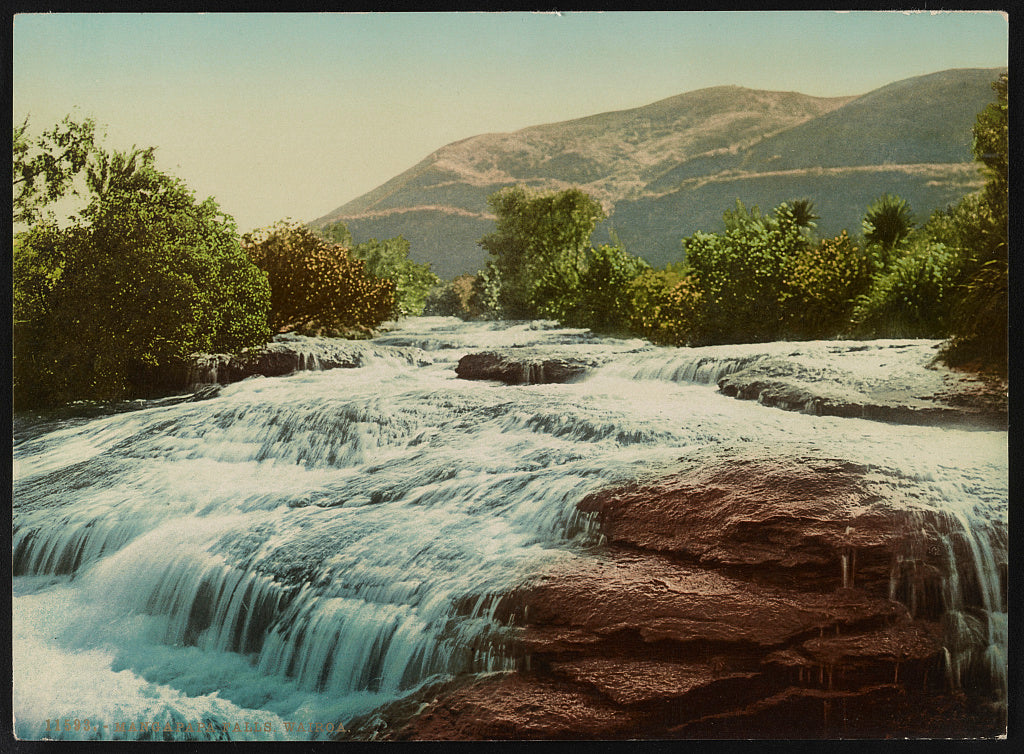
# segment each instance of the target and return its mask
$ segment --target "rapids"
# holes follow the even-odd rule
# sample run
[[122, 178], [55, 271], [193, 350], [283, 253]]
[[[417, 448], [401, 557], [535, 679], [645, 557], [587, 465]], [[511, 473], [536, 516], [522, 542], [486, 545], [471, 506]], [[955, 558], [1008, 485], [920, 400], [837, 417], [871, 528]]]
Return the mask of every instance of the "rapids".
[[[1006, 562], [1007, 433], [887, 424], [785, 412], [717, 394], [715, 380], [758, 359], [795, 358], [805, 370], [830, 370], [838, 361], [868, 382], [884, 369], [905, 370], [912, 390], [935, 343], [921, 341], [883, 342], [847, 348], [829, 343], [666, 349], [538, 323], [464, 323], [450, 318], [421, 318], [355, 347], [360, 366], [319, 372], [316, 339], [291, 339], [310, 352], [310, 371], [241, 381], [200, 402], [145, 401], [135, 410], [86, 417], [15, 417], [13, 503], [13, 636], [15, 733], [21, 738], [118, 739], [222, 739], [331, 738], [351, 719], [458, 673], [487, 673], [513, 667], [500, 597], [563, 559], [600, 543], [594, 520], [574, 507], [582, 497], [602, 487], [654, 476], [690, 451], [715, 445], [799, 440], [851, 461], [891, 468], [920, 485], [919, 505], [943, 509], [964, 527], [971, 568], [982, 586], [983, 622], [967, 608], [955, 582], [948, 585], [945, 610], [969, 632], [984, 633], [982, 649], [997, 697], [1006, 689], [1006, 604], [999, 569]], [[607, 362], [572, 384], [512, 386], [455, 379], [454, 367], [462, 354], [493, 347], [546, 347], [600, 357]], [[952, 645], [946, 669], [953, 684], [969, 658]]]

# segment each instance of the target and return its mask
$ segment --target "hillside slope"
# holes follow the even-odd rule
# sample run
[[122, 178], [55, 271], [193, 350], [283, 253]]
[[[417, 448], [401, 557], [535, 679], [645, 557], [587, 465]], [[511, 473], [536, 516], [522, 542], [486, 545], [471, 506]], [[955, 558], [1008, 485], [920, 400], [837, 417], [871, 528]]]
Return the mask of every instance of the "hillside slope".
[[739, 199], [766, 209], [786, 199], [806, 197], [816, 202], [822, 232], [857, 231], [865, 205], [886, 190], [906, 197], [920, 217], [982, 184], [971, 158], [971, 128], [976, 114], [992, 97], [989, 85], [1000, 69], [959, 69], [903, 80], [857, 97], [819, 98], [792, 92], [773, 92], [726, 86], [697, 90], [640, 107], [523, 129], [512, 133], [478, 135], [446, 146], [381, 186], [310, 223], [315, 227], [344, 219], [357, 239], [403, 235], [410, 241], [412, 258], [429, 263], [445, 278], [479, 269], [487, 255], [474, 242], [493, 227], [485, 198], [505, 185], [523, 184], [546, 191], [578, 186], [600, 200], [611, 217], [595, 233], [595, 242], [605, 241], [612, 226], [629, 249], [658, 265], [681, 258], [680, 239], [697, 230], [719, 228], [722, 212]]

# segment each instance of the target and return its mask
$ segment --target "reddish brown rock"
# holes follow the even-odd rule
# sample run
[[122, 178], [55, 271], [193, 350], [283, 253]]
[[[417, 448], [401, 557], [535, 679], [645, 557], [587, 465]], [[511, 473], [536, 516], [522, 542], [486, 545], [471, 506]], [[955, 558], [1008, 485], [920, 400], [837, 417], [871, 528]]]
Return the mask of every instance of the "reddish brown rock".
[[[592, 636], [607, 637], [624, 634], [647, 643], [660, 641], [741, 644], [758, 647], [773, 647], [800, 636], [835, 626], [864, 624], [875, 626], [898, 617], [906, 611], [901, 604], [851, 589], [829, 594], [797, 592], [769, 585], [758, 585], [696, 566], [686, 566], [654, 553], [641, 558], [611, 549], [605, 556], [576, 559], [560, 567], [549, 578], [524, 593], [526, 627], [567, 627], [578, 633], [559, 636], [559, 648], [577, 649], [593, 645]], [[585, 642], [573, 648], [572, 641], [585, 636]]]
[[842, 636], [832, 636], [810, 639], [802, 645], [807, 654], [818, 663], [833, 665], [868, 659], [872, 660], [889, 659], [895, 662], [921, 660], [936, 657], [941, 650], [940, 628], [933, 624], [904, 621], [872, 632]]
[[737, 679], [748, 679], [756, 676], [756, 672], [729, 672], [719, 663], [683, 663], [654, 660], [634, 660], [618, 657], [601, 657], [551, 663], [552, 672], [574, 682], [590, 686], [618, 705], [629, 705], [656, 702], [684, 697], [697, 690]]
[[455, 740], [621, 738], [628, 735], [632, 716], [615, 705], [575, 687], [523, 674], [516, 674], [498, 678], [486, 678], [459, 689], [444, 698], [434, 701], [394, 737], [399, 740]]
[[692, 455], [670, 477], [589, 496], [579, 508], [597, 512], [609, 545], [562, 561], [552, 572], [507, 597], [504, 616], [522, 628], [515, 646], [521, 669], [509, 676], [485, 678], [440, 694], [395, 737], [420, 739], [764, 738], [994, 736], [1006, 731], [998, 705], [986, 705], [985, 697], [949, 691], [943, 657], [954, 634], [940, 617], [945, 564], [935, 543], [944, 521], [936, 514], [908, 514], [916, 490], [912, 480], [804, 450], [767, 457], [763, 450], [720, 450]]
[[635, 484], [590, 495], [578, 505], [582, 510], [598, 512], [602, 530], [612, 543], [667, 553], [703, 564], [744, 569], [746, 579], [779, 581], [800, 589], [832, 590], [840, 586], [859, 586], [887, 596], [896, 555], [908, 564], [922, 561], [922, 552], [936, 548], [936, 534], [944, 525], [941, 514], [916, 510], [910, 499], [916, 491], [896, 473], [808, 453], [768, 458], [763, 449], [735, 448], [726, 453], [711, 451], [696, 454], [680, 463], [683, 470], [648, 484]]

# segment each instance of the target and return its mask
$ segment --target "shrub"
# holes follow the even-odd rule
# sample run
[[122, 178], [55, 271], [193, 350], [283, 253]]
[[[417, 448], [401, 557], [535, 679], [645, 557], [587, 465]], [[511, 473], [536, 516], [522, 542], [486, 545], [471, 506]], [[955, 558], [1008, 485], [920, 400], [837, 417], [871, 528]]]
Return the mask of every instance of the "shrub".
[[832, 337], [846, 328], [857, 298], [866, 292], [871, 281], [869, 261], [853, 243], [844, 230], [838, 237], [823, 240], [818, 244], [799, 247], [786, 260], [784, 267], [784, 278], [778, 301], [782, 314], [781, 330], [784, 337], [798, 339], [814, 339]]
[[924, 234], [917, 234], [912, 240], [907, 251], [894, 262], [890, 270], [876, 276], [868, 293], [859, 298], [852, 316], [852, 332], [863, 337], [878, 337], [935, 338], [944, 337], [949, 333], [951, 310], [960, 272], [958, 255], [955, 250], [931, 239]]
[[270, 296], [266, 277], [243, 255], [232, 219], [223, 214], [211, 198], [199, 203], [181, 182], [154, 169], [151, 150], [131, 155], [105, 155], [99, 160], [125, 169], [108, 173], [103, 181], [90, 181], [95, 195], [78, 220], [63, 229], [41, 222], [20, 238], [14, 249], [14, 309], [16, 332], [14, 375], [15, 401], [20, 406], [59, 403], [76, 399], [114, 399], [144, 391], [157, 370], [183, 363], [190, 354], [199, 351], [234, 351], [262, 344], [268, 336], [267, 317]]
[[243, 247], [254, 264], [267, 273], [270, 286], [270, 326], [274, 332], [294, 331], [310, 334], [354, 336], [368, 334], [392, 315], [395, 301], [393, 281], [379, 279], [365, 272], [363, 262], [352, 258], [342, 246], [331, 244], [303, 225], [280, 222], [271, 227], [243, 236]]
[[619, 246], [603, 245], [587, 252], [585, 265], [575, 290], [563, 291], [557, 298], [551, 295], [549, 313], [565, 324], [578, 327], [587, 327], [599, 332], [623, 333], [628, 330], [632, 315], [632, 296], [629, 285], [634, 279], [650, 267], [645, 261], [630, 254]]
[[806, 252], [809, 241], [787, 205], [782, 203], [771, 216], [762, 216], [755, 207], [749, 212], [738, 202], [738, 211], [725, 214], [726, 230], [721, 234], [696, 233], [683, 241], [688, 266], [692, 272], [693, 284], [701, 293], [704, 310], [699, 319], [701, 340], [716, 343], [758, 342], [776, 339], [784, 334], [785, 317], [779, 303], [785, 288], [786, 270], [794, 264], [793, 259]]
[[662, 270], [647, 269], [631, 282], [629, 288], [632, 300], [630, 325], [633, 332], [657, 344], [672, 345], [697, 345], [701, 342], [700, 323], [704, 305], [703, 294], [695, 284], [694, 277], [685, 270], [679, 271], [668, 267]]

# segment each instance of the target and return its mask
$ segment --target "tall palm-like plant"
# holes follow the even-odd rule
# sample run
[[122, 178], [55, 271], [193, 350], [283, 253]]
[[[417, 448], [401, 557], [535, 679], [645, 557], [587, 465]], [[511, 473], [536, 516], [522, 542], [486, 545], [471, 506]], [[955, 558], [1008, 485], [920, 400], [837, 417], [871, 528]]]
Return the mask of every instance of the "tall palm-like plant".
[[792, 201], [790, 205], [793, 218], [798, 227], [810, 229], [816, 227], [816, 220], [821, 218], [814, 213], [814, 206], [813, 201], [805, 198]]
[[902, 242], [914, 228], [914, 218], [910, 206], [906, 200], [896, 195], [884, 194], [872, 202], [868, 207], [862, 222], [865, 240], [870, 243], [875, 243], [889, 252]]

